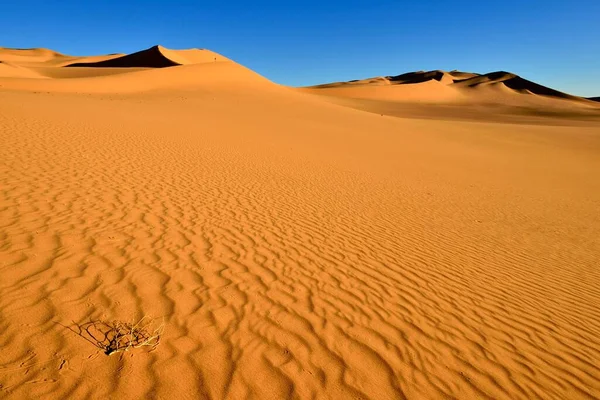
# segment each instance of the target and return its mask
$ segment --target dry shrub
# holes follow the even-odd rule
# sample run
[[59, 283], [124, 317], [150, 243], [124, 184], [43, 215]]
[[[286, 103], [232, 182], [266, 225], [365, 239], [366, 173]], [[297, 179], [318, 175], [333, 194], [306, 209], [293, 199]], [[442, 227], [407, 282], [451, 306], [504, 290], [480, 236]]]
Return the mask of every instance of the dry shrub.
[[145, 316], [136, 322], [128, 323], [130, 322], [114, 321], [108, 322], [98, 320], [80, 324], [74, 323], [73, 327], [66, 327], [76, 334], [100, 349], [102, 349], [107, 356], [119, 352], [124, 352], [143, 347], [150, 347], [152, 351], [160, 342], [161, 337], [164, 331], [164, 322], [157, 326], [151, 318]]

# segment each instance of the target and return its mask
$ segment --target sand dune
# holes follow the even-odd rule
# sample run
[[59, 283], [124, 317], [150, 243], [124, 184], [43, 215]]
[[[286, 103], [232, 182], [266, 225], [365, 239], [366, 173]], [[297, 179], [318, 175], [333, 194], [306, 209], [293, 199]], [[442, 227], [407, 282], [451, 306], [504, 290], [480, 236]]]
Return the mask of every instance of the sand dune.
[[600, 108], [598, 104], [588, 99], [564, 93], [522, 78], [515, 74], [502, 71], [485, 74], [455, 71], [448, 72], [436, 70], [413, 72], [395, 76], [380, 77], [346, 82], [339, 82], [298, 89], [303, 92], [320, 96], [333, 103], [357, 109], [384, 115], [417, 118], [427, 118], [473, 120], [518, 123], [554, 124], [590, 121], [594, 124], [600, 121]]
[[72, 68], [62, 68], [55, 72], [55, 76], [66, 79], [49, 79], [41, 81], [34, 81], [30, 79], [20, 79], [0, 80], [0, 85], [5, 88], [15, 90], [84, 93], [128, 93], [150, 91], [165, 89], [186, 89], [191, 90], [201, 88], [218, 87], [222, 84], [227, 85], [246, 85], [264, 84], [275, 87], [275, 85], [259, 75], [235, 63], [234, 62], [221, 62], [200, 64], [184, 65], [171, 69], [162, 69], [128, 68], [125, 72], [117, 68], [104, 68], [98, 73], [94, 75], [95, 68], [88, 68], [78, 69], [73, 74], [64, 70], [72, 70]]
[[19, 66], [9, 62], [0, 61], [0, 77], [15, 78], [40, 78], [43, 76], [36, 72], [24, 67]]
[[[395, 76], [380, 77], [346, 82], [338, 82], [313, 86], [306, 89], [334, 89], [345, 87], [365, 86], [369, 87], [380, 86], [407, 85], [414, 90], [420, 90], [421, 83], [437, 82], [450, 87], [459, 89], [470, 88], [479, 88], [483, 86], [494, 86], [498, 88], [507, 88], [521, 94], [533, 94], [542, 96], [583, 102], [589, 105], [589, 99], [571, 95], [546, 87], [522, 78], [515, 74], [503, 71], [499, 71], [486, 74], [480, 74], [456, 71], [447, 72], [439, 70], [425, 71], [411, 72]], [[328, 90], [323, 93], [332, 92]]]
[[345, 87], [367, 86], [371, 87], [376, 86], [409, 85], [416, 90], [423, 85], [416, 85], [421, 83], [436, 82], [455, 88], [477, 88], [483, 86], [493, 86], [511, 89], [518, 93], [525, 94], [533, 94], [588, 103], [588, 99], [577, 96], [573, 96], [538, 84], [534, 82], [524, 79], [515, 74], [503, 71], [499, 71], [486, 74], [479, 74], [467, 72], [455, 71], [446, 72], [439, 70], [425, 71], [411, 72], [395, 76], [380, 77], [344, 82], [337, 82], [309, 87], [308, 89], [331, 89]]
[[[0, 62], [5, 63], [10, 63], [25, 68], [34, 69], [41, 68], [57, 68], [66, 66], [75, 62], [84, 62], [91, 63], [104, 61], [123, 56], [122, 54], [114, 54], [95, 56], [72, 56], [63, 54], [52, 50], [39, 48], [33, 49], [10, 49], [0, 47]], [[5, 76], [0, 73], [0, 77]]]
[[[563, 114], [563, 126], [495, 123], [510, 116], [482, 114], [480, 122], [453, 121], [439, 110], [446, 104], [458, 108], [485, 98], [532, 99], [540, 111], [561, 103], [568, 110], [585, 108], [580, 101], [519, 92], [499, 82], [463, 88], [441, 80], [475, 78], [455, 71], [420, 83], [404, 84], [387, 78], [320, 89], [293, 89], [279, 86], [229, 59], [202, 62], [204, 55], [159, 50], [163, 57], [187, 64], [164, 68], [114, 67], [61, 67], [77, 57], [34, 51], [20, 64], [13, 52], [0, 51], [1, 66], [43, 73], [43, 78], [1, 75], [0, 80], [0, 384], [0, 398], [308, 399], [587, 399], [600, 397], [600, 241], [600, 124]], [[133, 321], [147, 314], [165, 325], [159, 346], [110, 355], [70, 329], [91, 321]], [[416, 108], [436, 119], [396, 118], [353, 108], [382, 103]], [[445, 93], [444, 104], [421, 101]], [[330, 89], [335, 96], [314, 95]]]
[[322, 87], [306, 89], [299, 89], [307, 93], [346, 98], [379, 100], [386, 101], [409, 102], [421, 101], [422, 102], [452, 102], [460, 99], [464, 97], [463, 93], [434, 79], [415, 84], [380, 84], [375, 82], [366, 84], [359, 81], [348, 84], [334, 84], [330, 86], [327, 85]]
[[16, 49], [0, 47], [0, 59], [3, 61], [19, 63], [47, 62], [56, 58], [64, 57], [64, 55], [55, 51], [43, 48], [21, 49]]
[[95, 62], [79, 62], [67, 65], [70, 67], [100, 67], [123, 68], [159, 68], [170, 67], [180, 65], [195, 64], [228, 60], [223, 57], [215, 53], [208, 50], [193, 49], [176, 51], [167, 49], [159, 45], [131, 54], [107, 60]]
[[[0, 87], [10, 90], [85, 93], [127, 93], [169, 89], [192, 89], [213, 87], [224, 84], [229, 85], [251, 85], [260, 84], [272, 87], [276, 85], [252, 71], [226, 58], [208, 50], [191, 49], [187, 50], [170, 50], [160, 46], [155, 46], [149, 49], [128, 55], [113, 54], [106, 56], [78, 57], [58, 55], [49, 64], [47, 57], [35, 63], [30, 59], [25, 63], [26, 67], [15, 65], [15, 72], [0, 70]], [[54, 78], [41, 81], [29, 79], [34, 77], [43, 78]], [[0, 50], [0, 61], [7, 58]], [[168, 66], [177, 67], [161, 71]], [[90, 62], [78, 62], [85, 59]], [[79, 60], [75, 64], [71, 60]]]
[[501, 83], [505, 86], [516, 91], [526, 94], [534, 94], [563, 99], [578, 101], [582, 101], [587, 103], [587, 99], [580, 97], [567, 94], [538, 84], [522, 78], [514, 74], [502, 71], [501, 71], [491, 73], [462, 80], [456, 81], [454, 83], [459, 86], [468, 87], [476, 87], [483, 84], [494, 84]]
[[478, 76], [480, 74], [470, 72], [466, 72], [455, 70], [451, 71], [448, 73], [455, 79], [466, 79]]

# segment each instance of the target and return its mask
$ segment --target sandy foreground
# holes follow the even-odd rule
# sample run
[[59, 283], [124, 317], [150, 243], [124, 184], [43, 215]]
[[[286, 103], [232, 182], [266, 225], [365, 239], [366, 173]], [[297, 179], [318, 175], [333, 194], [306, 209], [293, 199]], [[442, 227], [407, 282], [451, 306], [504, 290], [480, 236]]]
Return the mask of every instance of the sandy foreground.
[[[174, 60], [174, 68], [152, 68], [131, 58], [131, 69], [108, 62], [124, 55], [76, 58], [44, 50], [0, 50], [0, 233], [0, 398], [105, 399], [286, 399], [441, 399], [600, 398], [600, 121], [593, 103], [514, 93], [496, 86], [450, 93], [431, 81], [380, 94], [380, 86], [361, 86], [340, 94], [343, 88], [295, 89], [279, 86], [217, 54], [205, 51], [185, 53], [158, 48], [143, 61]], [[108, 355], [76, 329], [90, 322], [137, 321], [145, 316], [162, 325], [160, 344]], [[507, 97], [505, 109], [489, 106], [490, 99]]]

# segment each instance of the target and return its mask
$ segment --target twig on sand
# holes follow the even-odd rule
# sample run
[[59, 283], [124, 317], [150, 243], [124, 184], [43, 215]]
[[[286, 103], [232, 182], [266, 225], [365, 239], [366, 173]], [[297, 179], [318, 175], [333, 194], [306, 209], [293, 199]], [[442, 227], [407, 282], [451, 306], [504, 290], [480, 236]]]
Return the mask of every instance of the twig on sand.
[[145, 315], [140, 320], [131, 322], [113, 321], [110, 322], [97, 320], [79, 324], [74, 322], [72, 327], [63, 325], [65, 327], [103, 351], [107, 356], [119, 352], [124, 352], [143, 347], [150, 347], [153, 349], [160, 343], [160, 339], [164, 331], [164, 321], [157, 327], [153, 329], [153, 320]]

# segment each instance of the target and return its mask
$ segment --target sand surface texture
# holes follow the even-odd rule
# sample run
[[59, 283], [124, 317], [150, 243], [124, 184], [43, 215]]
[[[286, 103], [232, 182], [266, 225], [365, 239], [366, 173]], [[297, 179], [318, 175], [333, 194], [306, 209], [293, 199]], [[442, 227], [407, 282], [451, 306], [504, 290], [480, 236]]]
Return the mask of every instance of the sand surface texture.
[[[42, 49], [22, 50], [0, 49], [0, 347], [0, 398], [15, 399], [425, 399], [587, 399], [600, 397], [600, 136], [599, 103], [552, 92], [539, 93], [512, 76], [438, 72], [403, 83], [386, 78], [315, 88], [294, 89], [280, 86], [219, 55], [205, 50], [174, 51], [156, 47], [130, 55], [73, 57]], [[76, 329], [90, 322], [137, 321], [146, 315], [163, 326], [159, 344], [109, 355]]]

